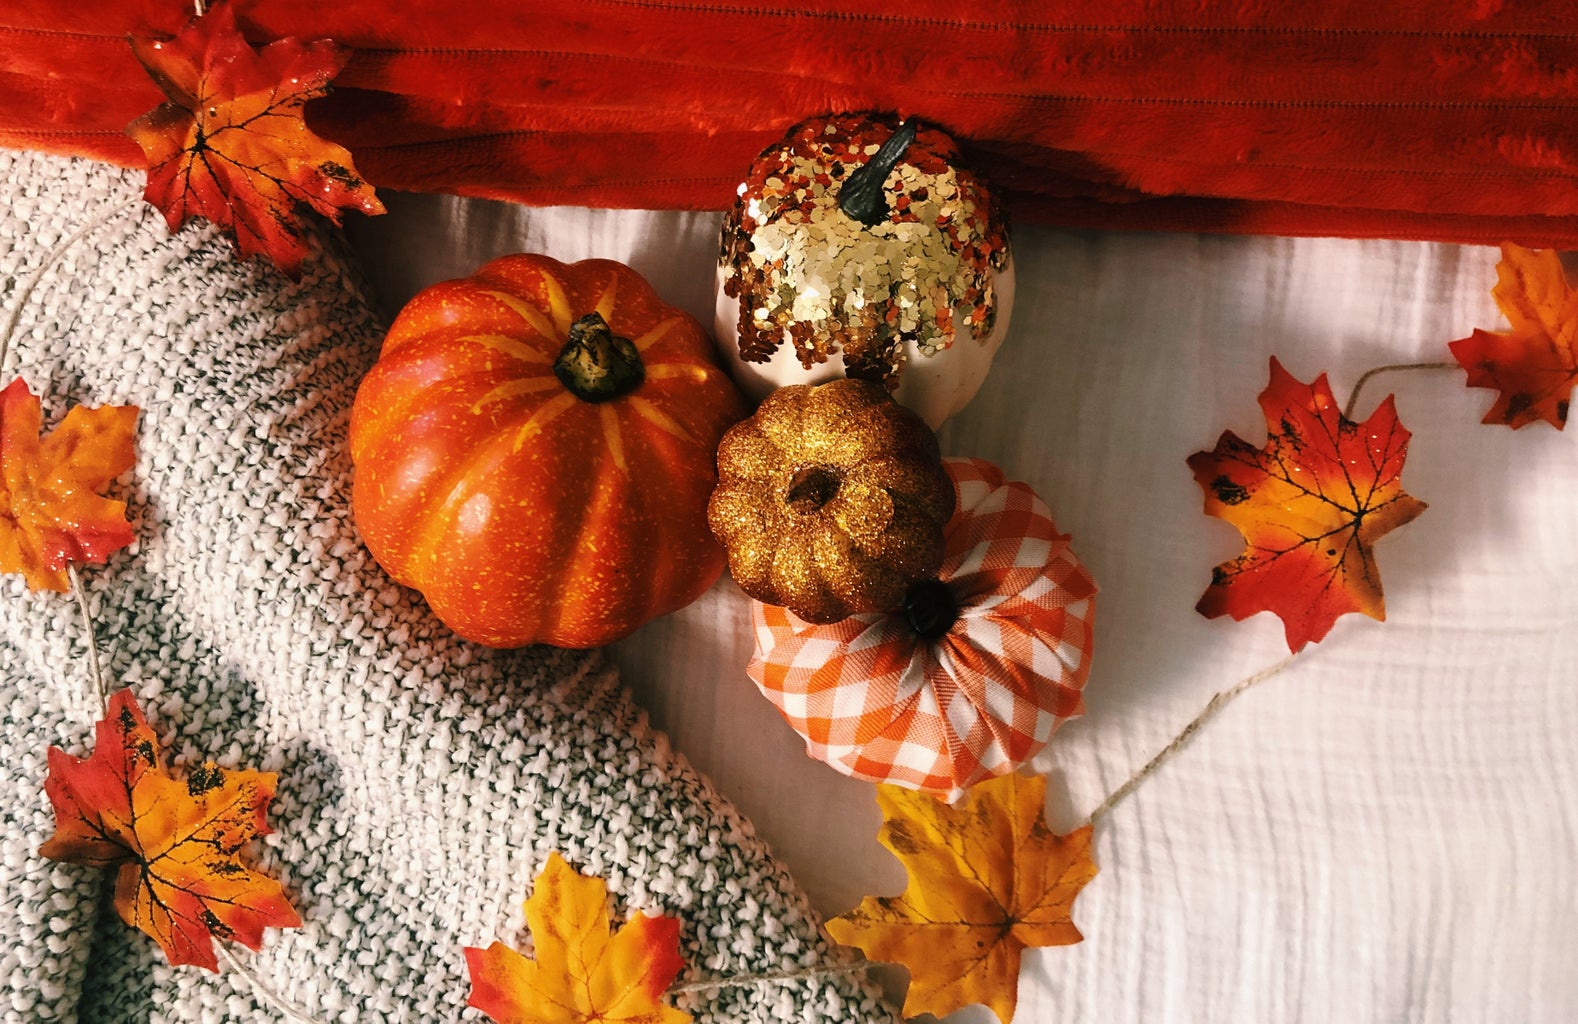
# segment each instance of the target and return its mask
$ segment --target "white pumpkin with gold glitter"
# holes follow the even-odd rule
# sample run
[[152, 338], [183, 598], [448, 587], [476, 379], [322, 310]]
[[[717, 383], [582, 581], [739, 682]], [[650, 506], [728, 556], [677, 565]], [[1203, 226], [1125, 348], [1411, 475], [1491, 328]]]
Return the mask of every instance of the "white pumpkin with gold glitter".
[[981, 178], [958, 164], [954, 141], [934, 127], [872, 115], [839, 115], [805, 120], [757, 157], [723, 226], [716, 296], [716, 334], [723, 358], [741, 389], [758, 400], [779, 385], [816, 383], [845, 376], [880, 381], [935, 428], [966, 405], [979, 388], [1009, 327], [1014, 284], [1006, 226], [996, 200]]

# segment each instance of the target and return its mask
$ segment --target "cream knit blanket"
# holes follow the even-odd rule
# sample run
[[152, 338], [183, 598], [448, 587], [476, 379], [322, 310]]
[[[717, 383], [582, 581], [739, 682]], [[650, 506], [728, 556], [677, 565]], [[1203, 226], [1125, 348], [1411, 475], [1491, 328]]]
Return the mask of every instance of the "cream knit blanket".
[[[374, 358], [381, 333], [341, 248], [327, 241], [294, 284], [256, 262], [239, 265], [216, 232], [190, 226], [172, 239], [155, 213], [135, 203], [140, 176], [81, 161], [0, 151], [0, 279], [6, 315], [48, 252], [80, 226], [97, 223], [45, 276], [24, 307], [0, 383], [21, 374], [43, 398], [46, 428], [74, 404], [141, 406], [136, 470], [113, 493], [128, 496], [137, 544], [84, 572], [109, 677], [135, 691], [170, 756], [280, 772], [270, 820], [277, 832], [255, 847], [260, 867], [283, 880], [306, 924], [270, 935], [262, 952], [235, 951], [254, 972], [320, 1022], [471, 1020], [462, 946], [525, 941], [520, 905], [549, 850], [609, 882], [618, 917], [644, 907], [680, 917], [686, 968], [678, 983], [838, 965], [801, 893], [744, 822], [647, 724], [598, 655], [537, 648], [498, 653], [457, 640], [371, 561], [349, 521], [348, 413], [357, 382]], [[124, 926], [111, 908], [105, 872], [43, 861], [35, 853], [54, 827], [42, 787], [49, 744], [85, 756], [100, 709], [88, 675], [84, 629], [74, 601], [0, 580], [0, 815], [0, 1020], [80, 1023], [275, 1020], [242, 977], [165, 964], [154, 942]], [[837, 972], [809, 979], [681, 994], [677, 1003], [705, 1022], [887, 1020], [890, 1015], [864, 980]]]

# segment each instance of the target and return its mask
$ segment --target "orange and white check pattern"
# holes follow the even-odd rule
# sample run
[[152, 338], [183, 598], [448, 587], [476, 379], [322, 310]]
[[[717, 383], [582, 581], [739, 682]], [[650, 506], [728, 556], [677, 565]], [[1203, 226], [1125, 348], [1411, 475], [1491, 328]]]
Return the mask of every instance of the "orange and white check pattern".
[[1007, 481], [997, 466], [979, 459], [947, 459], [959, 504], [946, 530], [946, 556], [939, 576], [959, 606], [959, 618], [945, 635], [931, 642], [918, 635], [902, 614], [860, 614], [830, 625], [809, 624], [783, 608], [752, 602], [757, 648], [747, 672], [805, 741], [809, 755], [855, 777], [937, 793], [953, 800], [976, 781], [1015, 770], [1044, 746], [1060, 721], [1081, 713], [1091, 651], [1095, 583], [1057, 531], [1046, 506], [1025, 483]]

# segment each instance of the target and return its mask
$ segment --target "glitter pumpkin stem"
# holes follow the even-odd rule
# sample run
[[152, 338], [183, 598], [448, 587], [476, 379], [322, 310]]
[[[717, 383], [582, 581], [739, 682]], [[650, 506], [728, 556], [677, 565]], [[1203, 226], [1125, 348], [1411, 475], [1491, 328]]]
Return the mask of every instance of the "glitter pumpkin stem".
[[802, 467], [795, 472], [791, 479], [784, 500], [795, 511], [801, 514], [810, 514], [820, 510], [835, 497], [842, 483], [842, 472], [836, 467], [817, 464]]
[[629, 339], [614, 335], [601, 315], [593, 311], [571, 324], [568, 339], [553, 367], [555, 376], [577, 398], [590, 403], [602, 403], [622, 396], [638, 388], [645, 379], [644, 365], [639, 352]]
[[865, 164], [853, 172], [844, 183], [839, 193], [838, 206], [844, 214], [868, 227], [876, 226], [887, 219], [889, 208], [884, 191], [884, 182], [917, 136], [916, 122], [911, 120], [903, 123], [879, 148]]

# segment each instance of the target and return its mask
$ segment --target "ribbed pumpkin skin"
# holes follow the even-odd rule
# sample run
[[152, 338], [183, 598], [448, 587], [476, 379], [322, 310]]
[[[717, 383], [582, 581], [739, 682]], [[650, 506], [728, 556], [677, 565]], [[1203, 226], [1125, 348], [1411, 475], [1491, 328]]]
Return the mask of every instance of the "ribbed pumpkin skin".
[[[694, 317], [664, 304], [641, 277], [623, 264], [598, 259], [569, 265], [538, 255], [514, 255], [489, 263], [470, 278], [438, 284], [414, 297], [391, 326], [377, 363], [360, 385], [352, 413], [350, 444], [355, 470], [352, 507], [357, 527], [376, 561], [397, 580], [421, 591], [439, 618], [463, 637], [491, 646], [512, 647], [537, 642], [579, 648], [606, 644], [698, 598], [721, 573], [725, 556], [707, 528], [706, 505], [716, 479], [715, 452], [722, 433], [745, 414], [740, 394], [713, 361], [712, 343]], [[593, 404], [575, 396], [552, 369], [575, 319], [594, 311], [641, 351], [646, 379], [628, 395]]]

